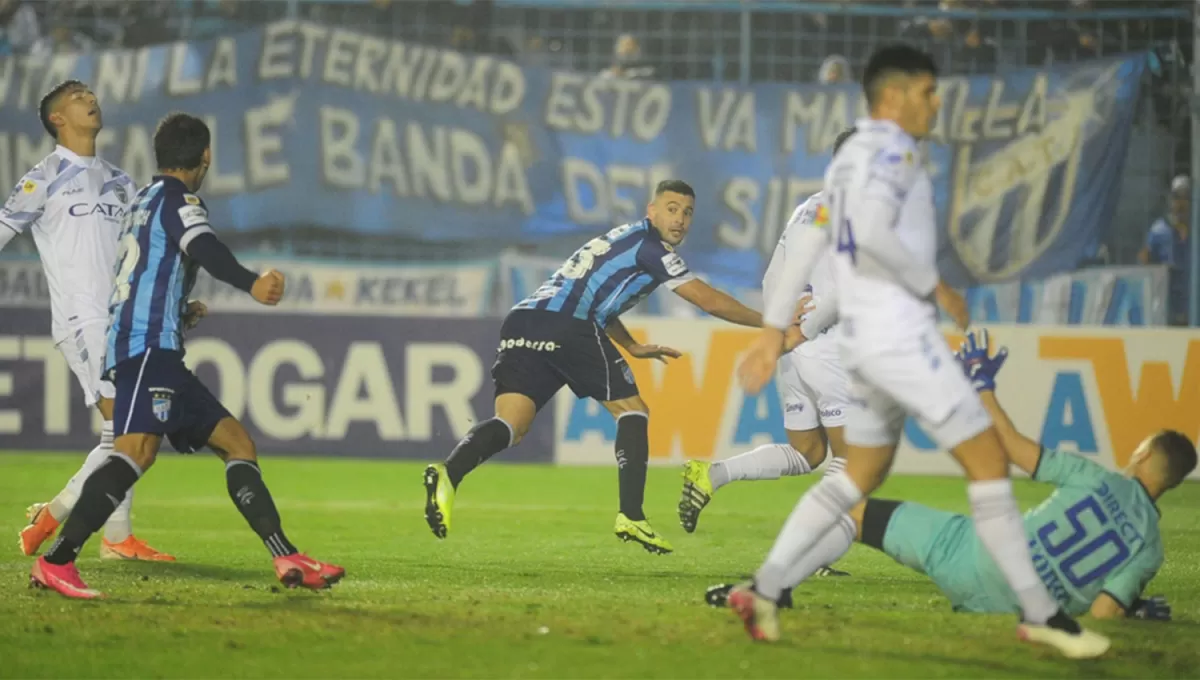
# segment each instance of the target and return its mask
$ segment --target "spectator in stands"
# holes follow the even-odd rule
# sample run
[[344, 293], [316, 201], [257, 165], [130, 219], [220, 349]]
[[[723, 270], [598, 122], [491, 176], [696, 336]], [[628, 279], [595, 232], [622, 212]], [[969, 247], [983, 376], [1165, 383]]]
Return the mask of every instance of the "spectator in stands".
[[642, 60], [641, 46], [636, 38], [630, 34], [623, 34], [617, 38], [614, 47], [614, 64], [600, 72], [601, 77], [606, 77], [632, 79], [646, 79], [653, 78], [656, 70]]
[[95, 46], [94, 41], [86, 35], [76, 31], [64, 20], [60, 19], [53, 24], [49, 34], [41, 37], [32, 45], [29, 51], [29, 56], [36, 60], [46, 60], [56, 54], [69, 53], [86, 53], [92, 51]]
[[1168, 304], [1169, 322], [1173, 325], [1187, 325], [1187, 311], [1190, 292], [1191, 257], [1190, 234], [1190, 207], [1191, 189], [1189, 177], [1181, 175], [1175, 178], [1172, 182], [1167, 215], [1156, 220], [1151, 226], [1147, 235], [1146, 245], [1139, 254], [1139, 260], [1144, 264], [1166, 264], [1169, 268]]
[[31, 48], [40, 38], [39, 18], [32, 2], [17, 0], [0, 0], [0, 55], [9, 54], [22, 54]]
[[849, 62], [844, 56], [838, 55], [830, 55], [823, 62], [819, 70], [818, 79], [821, 84], [830, 84], [852, 82], [851, 70]]

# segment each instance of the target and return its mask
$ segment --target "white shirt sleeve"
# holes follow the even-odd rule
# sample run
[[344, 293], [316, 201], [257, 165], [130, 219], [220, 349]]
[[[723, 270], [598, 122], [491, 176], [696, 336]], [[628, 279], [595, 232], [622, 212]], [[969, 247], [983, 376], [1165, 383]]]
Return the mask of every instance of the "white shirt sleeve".
[[895, 229], [905, 202], [921, 172], [919, 155], [910, 140], [897, 137], [869, 159], [862, 191], [856, 192], [852, 204], [841, 207], [850, 218], [855, 250], [865, 255], [892, 274], [898, 282], [919, 298], [926, 298], [934, 289], [938, 281], [938, 273], [919, 261], [896, 235]]
[[798, 300], [803, 295], [818, 262], [829, 245], [829, 234], [826, 221], [815, 219], [819, 209], [804, 210], [802, 205], [793, 215], [787, 226], [787, 234], [782, 252], [777, 251], [776, 257], [782, 254], [785, 259], [785, 265], [778, 280], [774, 286], [764, 291], [764, 324], [784, 330], [793, 324]]
[[10, 232], [4, 243], [17, 235], [23, 233], [43, 216], [46, 198], [46, 182], [29, 173], [17, 184], [0, 210], [0, 231]]

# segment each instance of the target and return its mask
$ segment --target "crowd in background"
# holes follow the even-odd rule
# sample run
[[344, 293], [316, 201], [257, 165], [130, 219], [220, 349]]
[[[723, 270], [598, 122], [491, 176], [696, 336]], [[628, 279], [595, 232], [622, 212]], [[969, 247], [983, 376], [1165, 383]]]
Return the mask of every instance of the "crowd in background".
[[[563, 10], [497, 8], [491, 0], [363, 0], [359, 2], [289, 2], [285, 0], [0, 0], [0, 54], [35, 54], [117, 47], [137, 47], [184, 38], [202, 38], [285, 16], [293, 8], [301, 18], [468, 51], [488, 52], [532, 61], [549, 58], [556, 66], [574, 65], [584, 70], [598, 61], [614, 58], [610, 34], [626, 23], [639, 40], [638, 49], [615, 52], [616, 59], [637, 59], [636, 66], [665, 79], [702, 78], [736, 79], [740, 57], [728, 43], [727, 22], [738, 28], [741, 13], [698, 10], [704, 0], [678, 3], [678, 9], [634, 12], [627, 9]], [[1170, 19], [1122, 20], [1071, 19], [1097, 9], [1187, 6], [1186, 0], [893, 0], [892, 4], [929, 12], [911, 18], [773, 11], [751, 12], [751, 33], [755, 37], [751, 68], [753, 80], [813, 80], [825, 58], [835, 54], [855, 66], [865, 57], [877, 37], [901, 37], [924, 45], [960, 72], [987, 72], [1006, 65], [1040, 65], [1053, 60], [1078, 60], [1121, 51], [1145, 49], [1178, 31]], [[986, 20], [988, 11], [1023, 8], [1064, 11], [1067, 19], [1022, 23]], [[938, 10], [978, 12], [978, 18], [948, 18]], [[708, 63], [694, 59], [696, 54], [715, 55]], [[1190, 54], [1190, 43], [1179, 47]]]
[[[864, 16], [852, 13], [749, 11], [750, 61], [746, 63], [744, 14], [698, 9], [705, 0], [680, 1], [677, 8], [648, 10], [523, 8], [498, 5], [491, 0], [377, 0], [316, 2], [279, 0], [0, 0], [0, 58], [11, 54], [43, 58], [56, 53], [140, 47], [183, 39], [203, 39], [289, 16], [378, 35], [469, 52], [497, 54], [524, 64], [597, 72], [607, 77], [674, 80], [697, 79], [835, 83], [854, 80], [869, 51], [884, 39], [899, 38], [925, 46], [950, 73], [989, 73], [1014, 67], [1047, 65], [1138, 51], [1152, 51], [1151, 70], [1159, 77], [1151, 84], [1156, 122], [1177, 142], [1168, 177], [1176, 176], [1170, 187], [1161, 187], [1162, 216], [1143, 229], [1145, 248], [1111, 257], [1102, 249], [1092, 264], [1139, 261], [1172, 265], [1172, 288], [1180, 288], [1182, 273], [1189, 267], [1190, 145], [1189, 77], [1164, 78], [1163, 70], [1185, 68], [1192, 62], [1191, 25], [1176, 19], [1108, 19], [1088, 14], [1098, 9], [1190, 8], [1189, 0], [892, 0], [889, 4], [914, 10], [908, 17]], [[987, 16], [996, 9], [1033, 9], [1063, 13], [1053, 20], [1007, 21]]]

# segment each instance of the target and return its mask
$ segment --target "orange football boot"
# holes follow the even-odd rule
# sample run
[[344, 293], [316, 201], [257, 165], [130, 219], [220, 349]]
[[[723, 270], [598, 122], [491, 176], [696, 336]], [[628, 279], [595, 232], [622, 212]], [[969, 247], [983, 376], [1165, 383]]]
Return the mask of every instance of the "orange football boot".
[[35, 503], [27, 508], [26, 515], [29, 524], [19, 532], [19, 547], [24, 555], [31, 556], [36, 555], [43, 543], [53, 536], [60, 524], [51, 514], [47, 503]]
[[123, 541], [116, 544], [103, 538], [100, 549], [100, 555], [101, 559], [120, 560], [135, 560], [169, 562], [177, 561], [174, 556], [158, 551], [131, 534]]

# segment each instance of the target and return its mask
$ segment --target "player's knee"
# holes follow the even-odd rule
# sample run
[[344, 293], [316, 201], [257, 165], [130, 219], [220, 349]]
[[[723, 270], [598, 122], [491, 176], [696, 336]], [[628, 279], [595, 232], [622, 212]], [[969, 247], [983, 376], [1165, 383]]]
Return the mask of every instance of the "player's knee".
[[217, 454], [220, 458], [226, 462], [233, 460], [242, 460], [254, 462], [257, 460], [257, 452], [255, 443], [243, 426], [235, 418], [227, 417], [221, 420], [210, 434], [208, 444]]
[[117, 437], [113, 443], [114, 451], [130, 459], [140, 468], [143, 473], [151, 467], [155, 461], [161, 440], [158, 436], [146, 434], [128, 434]]
[[787, 431], [788, 443], [805, 458], [810, 467], [814, 469], [822, 464], [826, 456], [827, 441], [819, 429], [804, 431]]
[[630, 413], [640, 413], [649, 418], [649, 408], [639, 395], [630, 398], [604, 402], [604, 406], [614, 418], [619, 418], [623, 415]]
[[952, 454], [962, 467], [968, 479], [972, 481], [986, 481], [1008, 478], [1009, 459], [1002, 443], [993, 426], [987, 429], [953, 447]]

